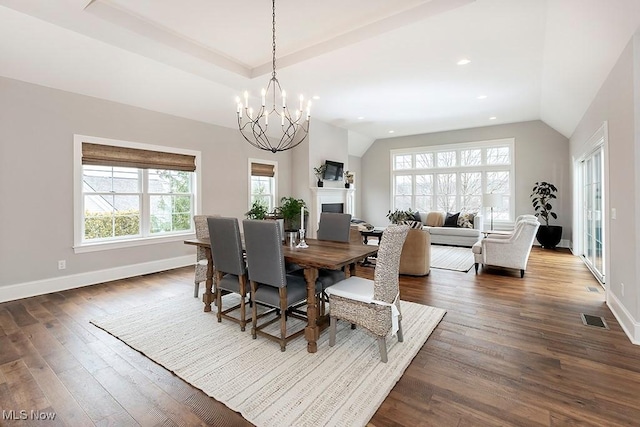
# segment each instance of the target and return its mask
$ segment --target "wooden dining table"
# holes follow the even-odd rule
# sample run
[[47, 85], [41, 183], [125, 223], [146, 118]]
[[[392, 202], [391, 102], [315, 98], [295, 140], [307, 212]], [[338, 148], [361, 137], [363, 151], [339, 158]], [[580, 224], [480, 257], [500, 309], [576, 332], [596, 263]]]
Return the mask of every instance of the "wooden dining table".
[[[305, 329], [305, 336], [308, 352], [313, 353], [317, 352], [317, 343], [320, 331], [319, 322], [319, 309], [315, 295], [316, 285], [315, 285], [319, 269], [327, 269], [338, 270], [345, 268], [346, 276], [355, 275], [357, 262], [375, 254], [378, 250], [378, 246], [365, 245], [360, 243], [346, 242], [339, 242], [311, 239], [306, 239], [309, 248], [298, 248], [294, 246], [282, 245], [285, 262], [297, 264], [304, 269], [304, 275], [307, 286], [307, 325]], [[184, 241], [185, 244], [199, 246], [204, 249], [208, 260], [207, 269], [207, 277], [203, 299], [205, 312], [211, 311], [211, 305], [214, 300], [213, 289], [213, 264], [210, 240], [205, 238], [203, 239], [189, 239]]]

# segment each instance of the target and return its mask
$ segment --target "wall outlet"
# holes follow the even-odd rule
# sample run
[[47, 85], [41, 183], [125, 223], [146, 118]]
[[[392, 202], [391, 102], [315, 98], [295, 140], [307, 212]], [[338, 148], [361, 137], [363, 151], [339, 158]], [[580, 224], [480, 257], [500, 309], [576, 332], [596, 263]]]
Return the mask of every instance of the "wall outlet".
[[59, 260], [58, 263], [58, 268], [59, 270], [63, 270], [66, 269], [66, 260]]
[[621, 296], [624, 296], [624, 284], [622, 283], [620, 284], [621, 292]]
[[617, 212], [616, 208], [611, 208], [611, 219], [615, 220], [617, 216]]

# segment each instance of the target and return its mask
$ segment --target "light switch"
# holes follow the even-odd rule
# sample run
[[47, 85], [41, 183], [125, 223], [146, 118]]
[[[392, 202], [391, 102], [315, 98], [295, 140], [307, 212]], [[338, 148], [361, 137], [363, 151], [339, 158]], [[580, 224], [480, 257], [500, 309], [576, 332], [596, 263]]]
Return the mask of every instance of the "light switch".
[[616, 219], [616, 215], [617, 213], [616, 208], [611, 208], [611, 219], [615, 220]]

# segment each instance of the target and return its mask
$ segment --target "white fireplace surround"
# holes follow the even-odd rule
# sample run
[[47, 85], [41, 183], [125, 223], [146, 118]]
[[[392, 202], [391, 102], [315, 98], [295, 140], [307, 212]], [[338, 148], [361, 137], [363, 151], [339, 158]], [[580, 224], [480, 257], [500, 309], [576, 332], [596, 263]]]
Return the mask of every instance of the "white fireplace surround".
[[309, 209], [309, 223], [307, 232], [309, 238], [316, 238], [321, 209], [323, 204], [334, 203], [342, 203], [344, 207], [344, 213], [348, 213], [355, 217], [355, 188], [337, 188], [311, 187], [311, 205]]

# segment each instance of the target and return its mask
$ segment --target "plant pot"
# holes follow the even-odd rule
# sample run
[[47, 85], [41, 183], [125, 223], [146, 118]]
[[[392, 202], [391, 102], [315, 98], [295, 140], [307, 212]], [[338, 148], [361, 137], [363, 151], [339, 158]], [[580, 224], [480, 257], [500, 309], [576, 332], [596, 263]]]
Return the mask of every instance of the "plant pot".
[[552, 249], [556, 247], [561, 240], [562, 236], [562, 226], [546, 225], [541, 225], [537, 232], [536, 237], [541, 246], [546, 249]]
[[323, 181], [319, 180], [317, 182], [317, 187], [323, 187], [324, 184]]
[[345, 182], [344, 187], [348, 189], [349, 187], [350, 189], [350, 183], [346, 183]]

